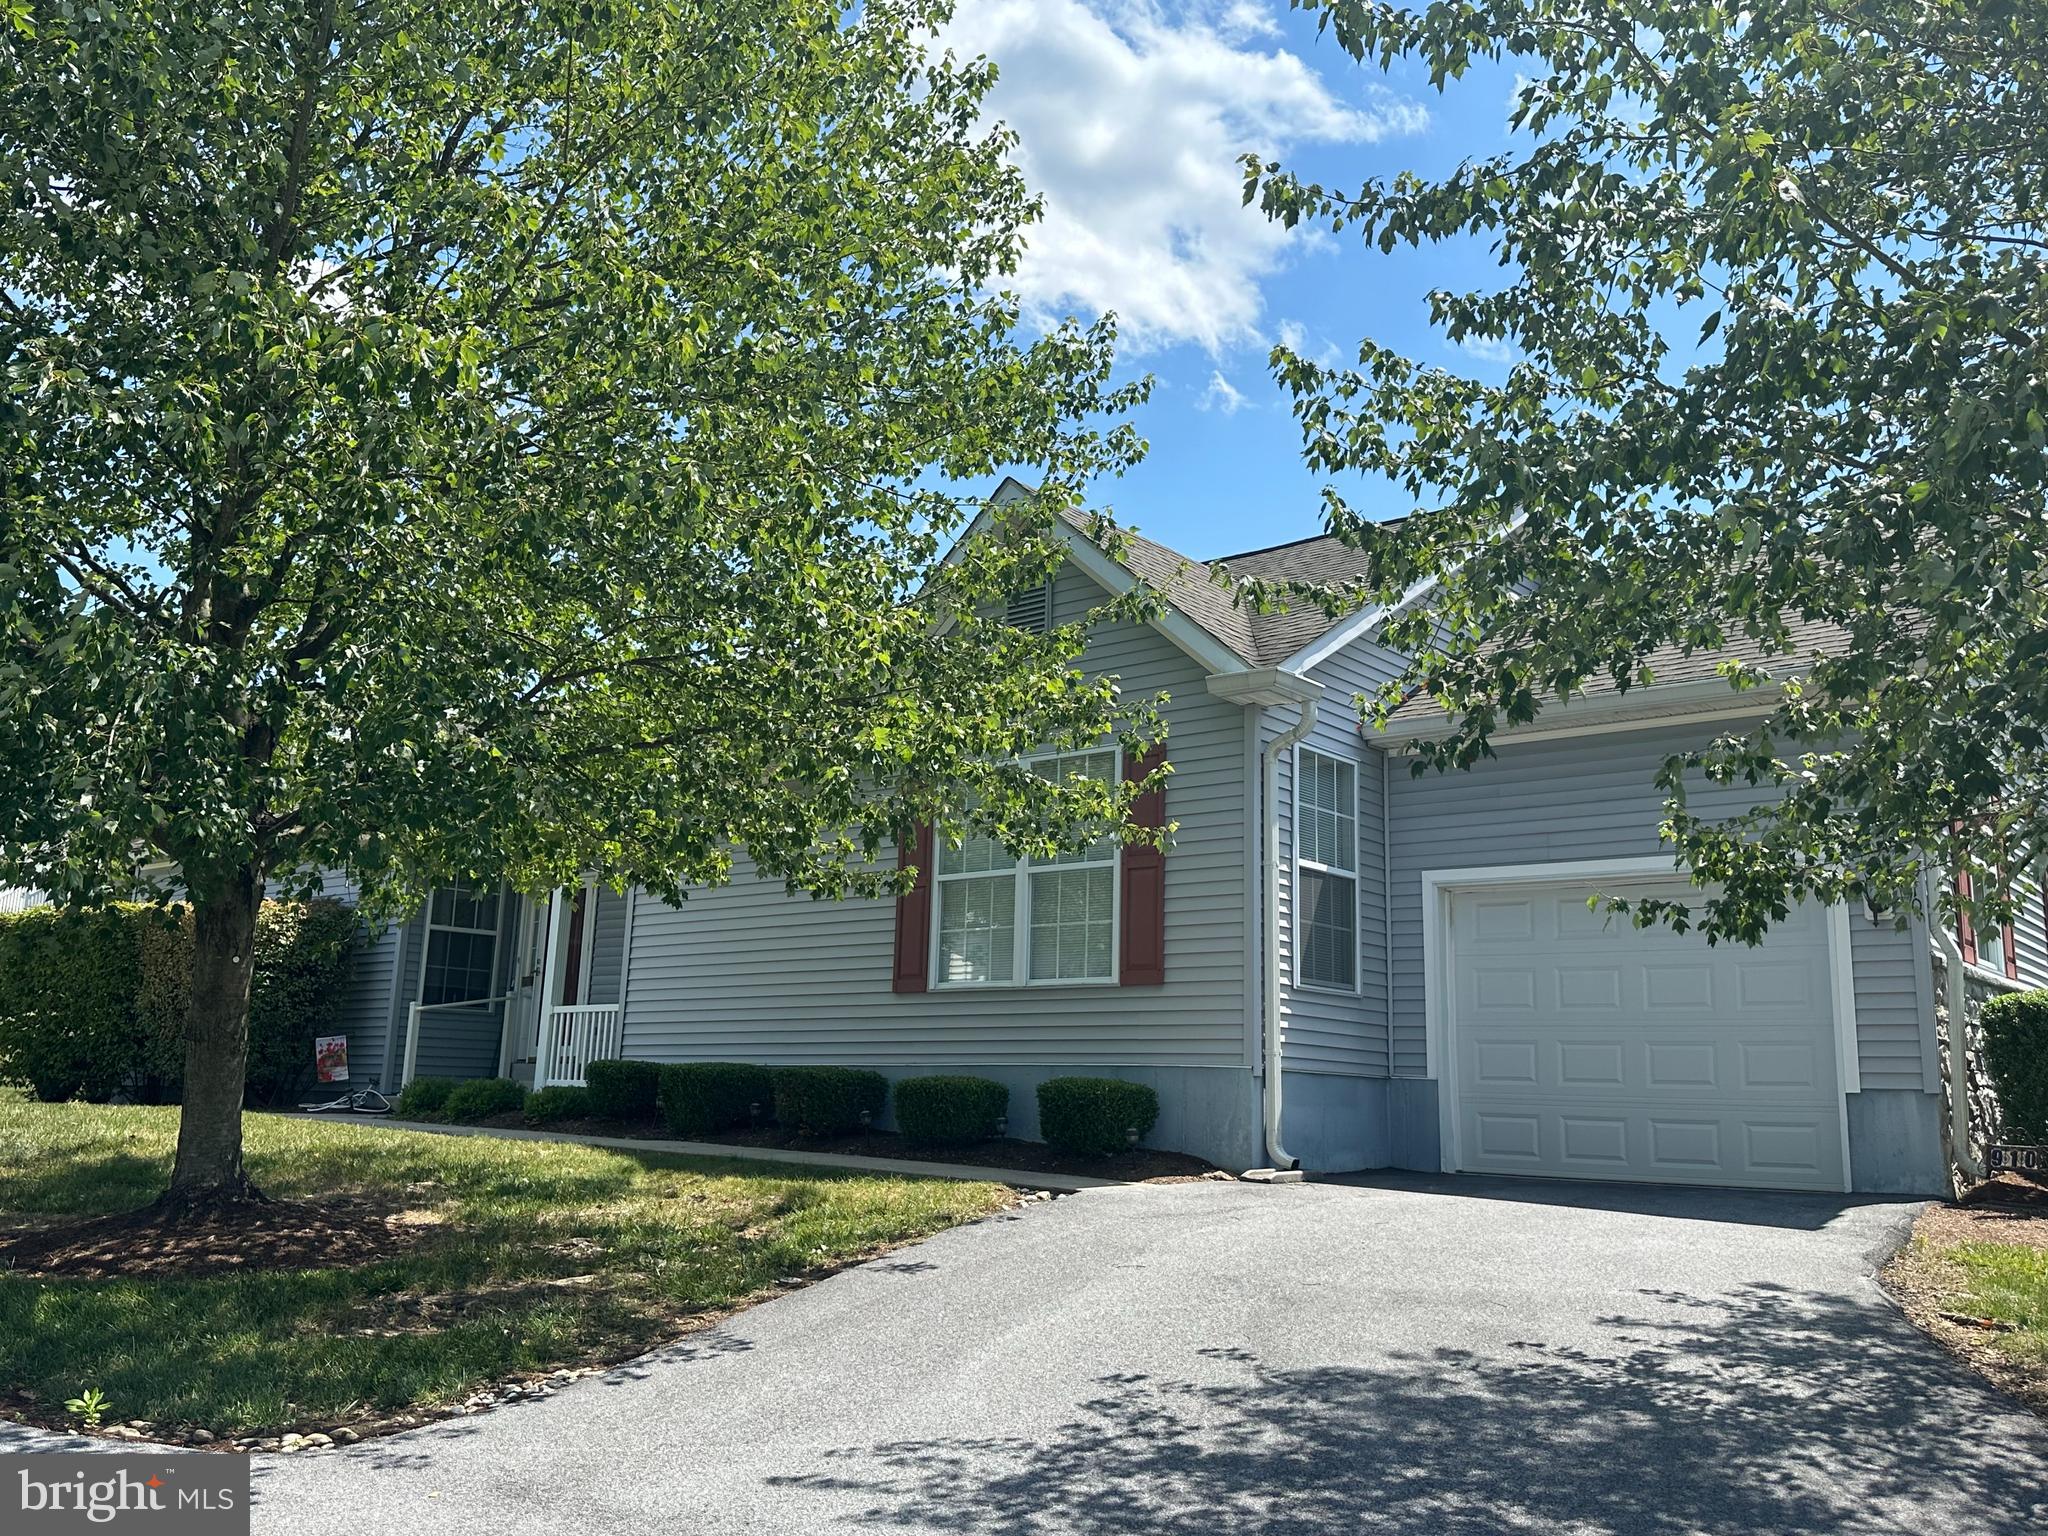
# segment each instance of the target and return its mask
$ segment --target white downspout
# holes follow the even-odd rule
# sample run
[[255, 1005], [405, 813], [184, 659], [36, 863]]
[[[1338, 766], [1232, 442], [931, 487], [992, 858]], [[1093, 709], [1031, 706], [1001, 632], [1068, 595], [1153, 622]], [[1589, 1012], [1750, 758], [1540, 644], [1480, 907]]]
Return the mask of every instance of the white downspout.
[[1982, 1181], [1986, 1172], [1976, 1157], [1970, 1139], [1966, 1036], [1967, 1028], [1967, 992], [1965, 963], [1941, 913], [1939, 902], [1930, 891], [1922, 904], [1944, 960], [1949, 1042], [1948, 1065], [1952, 1147], [1958, 1163], [1971, 1178]]
[[1263, 756], [1262, 788], [1266, 866], [1264, 897], [1264, 1101], [1265, 1145], [1274, 1170], [1297, 1170], [1299, 1163], [1282, 1144], [1283, 1077], [1278, 899], [1283, 866], [1279, 847], [1278, 760], [1311, 732], [1317, 719], [1317, 698], [1311, 695], [1302, 699], [1297, 724], [1267, 744]]

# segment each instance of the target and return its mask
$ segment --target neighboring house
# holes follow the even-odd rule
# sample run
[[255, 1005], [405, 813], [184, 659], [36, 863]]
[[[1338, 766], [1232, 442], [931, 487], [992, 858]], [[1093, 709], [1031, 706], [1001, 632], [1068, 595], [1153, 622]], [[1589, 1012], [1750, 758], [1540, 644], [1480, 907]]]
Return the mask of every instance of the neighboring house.
[[[1239, 1168], [1294, 1159], [1313, 1170], [1448, 1169], [1718, 1185], [1929, 1192], [1945, 1186], [1935, 1034], [1937, 946], [1926, 925], [1855, 910], [1799, 908], [1756, 949], [1634, 927], [1588, 909], [1592, 893], [1684, 888], [1658, 835], [1657, 765], [1758, 704], [1714, 677], [1711, 658], [1664, 657], [1655, 687], [1589, 694], [1497, 739], [1499, 758], [1466, 772], [1414, 776], [1402, 747], [1442, 724], [1427, 704], [1401, 710], [1384, 733], [1363, 732], [1352, 701], [1399, 669], [1374, 637], [1383, 611], [1329, 621], [1313, 607], [1258, 615], [1235, 606], [1203, 566], [1136, 537], [1119, 565], [1076, 528], [1050, 591], [1021, 597], [1016, 622], [1067, 622], [1141, 579], [1170, 599], [1156, 622], [1099, 629], [1087, 661], [1137, 695], [1167, 694], [1169, 778], [1162, 814], [1178, 826], [1166, 855], [1109, 847], [1030, 867], [987, 845], [939, 851], [916, 894], [896, 901], [817, 902], [747, 872], [678, 906], [594, 887], [546, 901], [453, 890], [371, 946], [358, 973], [351, 1054], [359, 1079], [508, 1072], [537, 1081], [575, 1081], [593, 1056], [869, 1065], [893, 1077], [971, 1071], [1009, 1084], [1013, 1130], [1035, 1135], [1034, 1085], [1050, 1076], [1089, 1072], [1151, 1083], [1163, 1107], [1152, 1141]], [[2048, 934], [2037, 896], [2011, 934], [1966, 948], [1957, 979], [1981, 991], [2048, 980]], [[1236, 574], [1331, 581], [1357, 574], [1355, 551], [1318, 537], [1227, 558]], [[1736, 791], [1701, 786], [1693, 805], [1740, 807]], [[1124, 772], [1108, 749], [1075, 766]]]

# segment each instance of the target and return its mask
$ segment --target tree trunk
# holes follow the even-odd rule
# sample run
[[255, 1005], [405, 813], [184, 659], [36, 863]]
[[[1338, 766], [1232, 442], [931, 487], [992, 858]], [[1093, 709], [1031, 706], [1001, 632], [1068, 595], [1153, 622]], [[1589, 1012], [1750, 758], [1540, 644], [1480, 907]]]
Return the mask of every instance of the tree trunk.
[[244, 1174], [242, 1132], [254, 933], [262, 881], [254, 869], [246, 866], [194, 902], [192, 981], [186, 1024], [183, 1102], [172, 1182], [158, 1206], [180, 1210], [263, 1199]]

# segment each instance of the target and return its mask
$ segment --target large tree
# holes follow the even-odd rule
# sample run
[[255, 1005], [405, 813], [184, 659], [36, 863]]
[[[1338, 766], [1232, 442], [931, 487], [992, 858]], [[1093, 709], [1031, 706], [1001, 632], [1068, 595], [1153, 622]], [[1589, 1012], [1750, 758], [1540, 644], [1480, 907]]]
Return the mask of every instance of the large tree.
[[[259, 897], [343, 868], [387, 911], [457, 876], [541, 890], [589, 871], [673, 897], [747, 856], [763, 872], [824, 896], [886, 892], [900, 876], [883, 845], [912, 822], [972, 815], [1016, 845], [1082, 840], [1122, 813], [1123, 787], [1043, 784], [1014, 765], [1018, 749], [1149, 731], [1146, 711], [1074, 671], [1079, 633], [1026, 634], [981, 618], [991, 598], [1050, 569], [1049, 516], [1141, 448], [1121, 416], [1142, 391], [1113, 387], [1107, 326], [1021, 338], [1002, 286], [1036, 206], [978, 115], [990, 68], [926, 54], [939, 0], [579, 0], [110, 0], [94, 5], [0, 6], [0, 359], [7, 380], [0, 415], [0, 874], [81, 904], [128, 892], [141, 869], [168, 868], [195, 908], [195, 961], [172, 1209], [245, 1195], [240, 1128], [251, 934]], [[943, 488], [1011, 464], [1034, 466], [1046, 491], [947, 561], [964, 510]]]
[[[1452, 341], [1487, 341], [1519, 358], [1498, 385], [1456, 376], [1367, 339], [1353, 368], [1275, 353], [1316, 468], [1388, 477], [1425, 510], [1385, 529], [1331, 491], [1332, 526], [1369, 552], [1367, 577], [1330, 601], [1390, 600], [1433, 573], [1443, 585], [1387, 630], [1416, 662], [1373, 710], [1422, 689], [1446, 707], [1448, 735], [1424, 750], [1424, 765], [1470, 765], [1493, 737], [1598, 678], [1637, 687], [1659, 646], [1715, 649], [1740, 636], [1768, 659], [1727, 669], [1732, 687], [1772, 681], [1761, 722], [1666, 763], [1667, 826], [1685, 863], [1719, 891], [1702, 908], [1710, 933], [1753, 938], [1795, 898], [1863, 895], [1894, 911], [1920, 907], [1930, 867], [1969, 872], [1980, 916], [2005, 917], [2014, 879], [2048, 854], [2048, 501], [2048, 8], [2032, 0], [1448, 0], [1417, 10], [1362, 0], [1307, 0], [1357, 60], [1455, 82], [1479, 59], [1506, 61], [1518, 74], [1508, 148], [1435, 179], [1409, 174], [1337, 190], [1250, 160], [1246, 196], [1286, 221], [1323, 221], [1384, 251], [1453, 239], [1488, 243], [1506, 272], [1498, 287], [1432, 295], [1433, 317]], [[1756, 785], [1759, 809], [1726, 822], [1690, 814], [1684, 789], [1701, 778]], [[1791, 642], [1797, 627], [1838, 636], [1811, 666]]]

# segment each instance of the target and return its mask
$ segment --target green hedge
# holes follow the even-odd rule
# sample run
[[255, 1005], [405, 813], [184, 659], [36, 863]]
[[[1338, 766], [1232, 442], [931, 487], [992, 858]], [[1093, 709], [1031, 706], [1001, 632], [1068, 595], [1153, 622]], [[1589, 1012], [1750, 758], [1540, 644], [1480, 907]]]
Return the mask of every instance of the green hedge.
[[563, 1121], [591, 1118], [590, 1098], [588, 1088], [573, 1086], [551, 1086], [531, 1092], [525, 1099], [523, 1111], [528, 1126], [540, 1127]]
[[1125, 1149], [1129, 1144], [1129, 1132], [1135, 1130], [1140, 1140], [1153, 1128], [1159, 1113], [1158, 1094], [1149, 1086], [1112, 1079], [1084, 1077], [1065, 1077], [1046, 1080], [1037, 1089], [1041, 1134], [1046, 1142], [1062, 1152], [1083, 1156], [1106, 1156]]
[[644, 1121], [656, 1117], [658, 1087], [661, 1064], [642, 1060], [597, 1060], [586, 1066], [586, 1082], [593, 1117], [624, 1121]]
[[2048, 990], [2000, 995], [1984, 1003], [1980, 1017], [1985, 1065], [1996, 1092], [2002, 1123], [1999, 1134], [2006, 1141], [2037, 1144], [2048, 1143]]
[[887, 1101], [888, 1081], [879, 1072], [841, 1067], [807, 1066], [776, 1069], [773, 1074], [773, 1092], [776, 1120], [783, 1128], [807, 1135], [830, 1135], [861, 1129], [863, 1111], [872, 1121], [880, 1117]]
[[767, 1068], [741, 1063], [707, 1062], [662, 1065], [659, 1070], [658, 1104], [668, 1129], [679, 1136], [699, 1136], [751, 1123], [757, 1104], [765, 1115], [774, 1098], [774, 1084]]
[[477, 1122], [503, 1114], [522, 1111], [529, 1095], [526, 1086], [514, 1080], [503, 1078], [482, 1078], [459, 1081], [447, 1098], [442, 1110], [449, 1121], [460, 1124]]
[[[141, 1102], [173, 1102], [181, 1093], [183, 1032], [191, 962], [191, 920], [189, 908], [118, 903], [86, 914], [43, 908], [0, 916], [0, 1078], [25, 1082], [38, 1099], [103, 1101], [123, 1093]], [[349, 965], [362, 930], [354, 911], [331, 901], [263, 903], [258, 915], [252, 976], [248, 1092], [252, 1104], [286, 1102], [313, 1083], [312, 1040], [340, 1030]]]
[[985, 1140], [996, 1136], [998, 1124], [1007, 1114], [1009, 1088], [996, 1081], [968, 1075], [937, 1075], [902, 1080], [895, 1085], [895, 1116], [898, 1127], [910, 1141], [957, 1144]]
[[407, 1119], [439, 1114], [444, 1109], [457, 1084], [454, 1079], [428, 1076], [415, 1078], [405, 1086], [398, 1096], [394, 1107], [397, 1114]]

